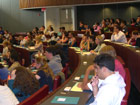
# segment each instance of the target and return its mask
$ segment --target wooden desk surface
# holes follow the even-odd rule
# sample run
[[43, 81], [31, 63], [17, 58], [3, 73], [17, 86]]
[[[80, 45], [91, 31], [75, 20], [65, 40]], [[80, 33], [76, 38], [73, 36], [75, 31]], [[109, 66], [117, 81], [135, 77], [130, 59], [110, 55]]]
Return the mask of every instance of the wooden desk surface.
[[[50, 96], [43, 100], [45, 101], [42, 102], [38, 104], [45, 105], [55, 105], [57, 104], [52, 104], [51, 102], [54, 97], [57, 96], [65, 96], [76, 97], [80, 97], [80, 99], [77, 105], [82, 105], [86, 103], [91, 96], [92, 94], [88, 92], [76, 92], [68, 91], [70, 92], [65, 92], [67, 94], [62, 94], [62, 92], [64, 92], [64, 88], [66, 87], [70, 87], [74, 86], [75, 83], [83, 80], [81, 78], [79, 81], [75, 81], [74, 79], [76, 76], [80, 76], [85, 73], [86, 70], [89, 65], [93, 64], [93, 59], [96, 57], [93, 55], [84, 55], [78, 54], [80, 58], [80, 59], [79, 63], [80, 62], [77, 69], [76, 68], [76, 73], [74, 74], [70, 80], [66, 81], [67, 82], [66, 84], [64, 83], [65, 85], [59, 88], [60, 89], [56, 91], [56, 93]], [[86, 66], [84, 63], [82, 63], [86, 61], [87, 62]], [[94, 74], [93, 72], [92, 74]], [[59, 105], [61, 105], [60, 103]]]

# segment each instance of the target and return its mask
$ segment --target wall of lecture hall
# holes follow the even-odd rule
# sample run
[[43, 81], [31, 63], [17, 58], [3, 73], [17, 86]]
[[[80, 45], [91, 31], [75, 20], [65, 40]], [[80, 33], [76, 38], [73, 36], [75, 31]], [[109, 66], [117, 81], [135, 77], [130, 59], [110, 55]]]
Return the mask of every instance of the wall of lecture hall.
[[81, 6], [77, 7], [77, 24], [79, 24], [79, 21], [83, 21], [85, 24], [89, 24], [91, 27], [95, 22], [99, 22], [104, 18], [118, 18], [118, 17], [128, 21], [130, 21], [130, 19], [134, 17], [135, 19], [139, 14], [140, 16], [140, 3], [129, 3], [127, 4], [115, 4], [105, 5], [101, 5], [85, 6]]
[[[3, 28], [9, 30], [9, 31], [14, 33], [15, 32], [24, 32], [31, 31], [35, 26], [39, 27], [43, 25], [44, 23], [44, 14], [40, 9], [30, 10], [23, 10], [19, 9], [19, 0], [0, 0], [0, 26], [3, 26]], [[39, 15], [40, 13], [40, 17]]]

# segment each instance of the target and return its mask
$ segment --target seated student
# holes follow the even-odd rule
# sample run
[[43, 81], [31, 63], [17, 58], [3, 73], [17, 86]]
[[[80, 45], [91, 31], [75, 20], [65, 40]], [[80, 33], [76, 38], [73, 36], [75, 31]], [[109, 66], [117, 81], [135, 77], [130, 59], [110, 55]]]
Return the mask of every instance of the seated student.
[[25, 42], [25, 47], [34, 46], [34, 44], [32, 36], [28, 36], [26, 43]]
[[9, 40], [11, 44], [15, 44], [18, 45], [18, 41], [16, 40], [14, 36], [11, 35], [13, 34], [10, 34], [9, 39]]
[[0, 64], [0, 105], [15, 105], [19, 104], [19, 102], [12, 91], [11, 90], [7, 85], [8, 73], [9, 71], [6, 69]]
[[62, 39], [59, 40], [58, 43], [63, 43], [68, 44], [69, 38], [68, 37], [68, 33], [67, 32], [63, 32], [62, 35]]
[[100, 32], [98, 31], [102, 28], [100, 27], [98, 22], [96, 22], [95, 25], [93, 25], [94, 32]]
[[8, 58], [8, 51], [9, 53], [8, 49], [9, 41], [5, 40], [3, 43], [3, 50], [2, 55], [4, 58]]
[[87, 35], [83, 35], [82, 39], [80, 43], [80, 47], [82, 50], [86, 50], [89, 51], [90, 47], [90, 45], [89, 40]]
[[0, 34], [3, 35], [4, 35], [4, 32], [2, 27], [0, 27]]
[[95, 42], [95, 37], [94, 36], [90, 36], [90, 42], [89, 40], [90, 44], [90, 50], [94, 50], [97, 46]]
[[20, 36], [20, 46], [25, 46], [26, 40], [23, 36]]
[[36, 65], [35, 66], [38, 71], [37, 71], [35, 76], [38, 81], [39, 79], [40, 87], [43, 87], [46, 83], [49, 87], [49, 91], [52, 91], [53, 87], [54, 73], [53, 75], [52, 69], [48, 66], [47, 61], [45, 58], [46, 57], [37, 57], [36, 60]]
[[57, 33], [59, 37], [61, 37], [63, 32], [65, 32], [65, 27], [60, 27], [59, 30], [59, 32]]
[[46, 49], [45, 55], [49, 61], [48, 64], [49, 66], [52, 70], [54, 74], [55, 75], [57, 75], [60, 71], [61, 73], [61, 71], [63, 68], [61, 62], [60, 54], [59, 56], [56, 52], [56, 49], [54, 47], [50, 47]]
[[103, 43], [103, 37], [99, 35], [97, 36], [96, 37], [95, 42], [97, 45], [97, 47], [93, 50], [89, 51], [94, 54], [98, 54], [101, 49], [105, 46], [107, 45]]
[[122, 29], [122, 33], [123, 31], [128, 39], [130, 37], [128, 31], [128, 27], [126, 25], [126, 21], [121, 21], [121, 25], [120, 25]]
[[104, 23], [102, 25], [102, 30], [105, 32], [110, 32], [110, 30], [108, 26]]
[[19, 101], [21, 102], [37, 91], [39, 88], [39, 83], [35, 77], [31, 72], [31, 71], [22, 66], [16, 68], [14, 69], [16, 70], [12, 71], [11, 76], [11, 80], [8, 81], [8, 85], [9, 87], [13, 92], [16, 96]]
[[11, 72], [17, 67], [21, 66], [18, 60], [20, 60], [18, 58], [18, 56], [19, 58], [18, 53], [11, 53], [10, 56], [10, 62], [13, 64], [7, 69]]
[[3, 37], [0, 33], [0, 43], [3, 43]]
[[136, 26], [136, 19], [135, 18], [131, 18], [131, 21], [130, 22], [132, 27]]
[[[123, 66], [120, 62], [116, 57], [116, 52], [114, 48], [112, 46], [108, 45], [104, 47], [100, 50], [99, 54], [105, 54], [103, 53], [108, 54], [115, 58], [115, 72], [119, 72], [119, 73], [123, 78], [125, 81], [125, 76], [126, 74]], [[87, 83], [88, 83], [88, 76], [89, 76], [91, 71], [94, 71], [94, 66], [92, 65], [90, 65], [87, 69], [85, 73], [85, 78], [84, 76], [83, 82], [84, 83], [80, 84], [83, 89], [85, 88]]]
[[4, 30], [4, 36], [7, 40], [8, 39], [10, 35], [9, 34], [8, 30]]
[[45, 42], [46, 40], [47, 42], [47, 39], [45, 35], [42, 31], [39, 31], [38, 33], [38, 37], [39, 35], [41, 37], [41, 41]]
[[36, 36], [35, 41], [36, 41], [35, 44], [35, 49], [42, 53], [43, 53], [43, 44], [41, 40], [41, 36]]
[[127, 43], [126, 35], [121, 31], [120, 30], [120, 26], [114, 26], [114, 32], [111, 37], [111, 41], [119, 42], [123, 43]]
[[38, 34], [38, 30], [39, 31], [38, 27], [34, 27], [32, 31], [33, 36], [34, 35]]
[[136, 42], [138, 42], [137, 39], [139, 38], [138, 35], [139, 34], [137, 30], [136, 30], [132, 32], [132, 37], [129, 39], [128, 44], [133, 45], [131, 46], [136, 46]]
[[79, 29], [77, 30], [81, 31], [85, 31], [86, 30], [83, 23], [80, 21], [79, 24]]
[[8, 55], [9, 59], [11, 57], [9, 56], [13, 53], [16, 53], [17, 55], [17, 52], [14, 48], [12, 43], [9, 43], [8, 46], [8, 52], [9, 50]]
[[50, 24], [47, 29], [47, 33], [46, 34], [51, 36], [52, 34], [53, 32], [54, 34], [54, 30], [52, 26]]
[[64, 49], [63, 46], [59, 44], [57, 44], [54, 46], [56, 50], [56, 54], [60, 55], [61, 59], [61, 63], [64, 68], [67, 62], [68, 64], [68, 55], [65, 47]]
[[60, 38], [57, 33], [52, 33], [52, 35], [51, 39], [47, 41], [50, 46], [53, 45], [57, 44], [57, 43], [60, 39]]
[[70, 32], [69, 35], [69, 40], [68, 45], [71, 47], [77, 47], [77, 44], [76, 39], [74, 35], [74, 33]]
[[[120, 74], [114, 72], [115, 68], [115, 63], [114, 58], [110, 55], [106, 54], [102, 54], [97, 56], [96, 57], [94, 61], [94, 67], [97, 75], [92, 78], [90, 83], [88, 83], [88, 87], [92, 92], [93, 90], [94, 100], [90, 105], [121, 105], [121, 102], [126, 92], [125, 93], [125, 88], [126, 84], [125, 84], [124, 80]], [[100, 81], [101, 80], [103, 81]]]
[[105, 38], [104, 31], [101, 29], [99, 31], [99, 35], [101, 35], [104, 40]]

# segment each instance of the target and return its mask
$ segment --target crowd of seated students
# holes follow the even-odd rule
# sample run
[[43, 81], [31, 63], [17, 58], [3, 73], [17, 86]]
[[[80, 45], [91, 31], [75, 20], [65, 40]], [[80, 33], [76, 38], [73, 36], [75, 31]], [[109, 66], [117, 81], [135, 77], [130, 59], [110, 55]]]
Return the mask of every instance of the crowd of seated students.
[[[39, 27], [41, 28], [36, 27], [31, 31], [33, 32], [27, 32], [27, 36], [14, 37], [12, 34], [7, 31], [8, 30], [3, 31], [2, 27], [0, 27], [0, 42], [3, 43], [3, 51], [2, 55], [5, 61], [12, 63], [11, 64], [7, 70], [9, 70], [11, 76], [11, 80], [8, 81], [8, 85], [18, 99], [17, 103], [22, 101], [24, 100], [38, 90], [38, 89], [46, 84], [49, 85], [49, 91], [51, 92], [53, 88], [53, 81], [55, 77], [55, 76], [59, 75], [64, 82], [65, 78], [64, 74], [62, 70], [66, 63], [68, 63], [68, 51], [66, 45], [70, 47], [77, 47], [77, 40], [74, 33], [72, 32], [66, 32], [65, 27], [60, 27], [59, 33], [55, 33], [55, 32], [52, 26], [50, 25], [46, 30], [44, 26]], [[110, 46], [105, 45], [103, 41], [105, 37], [104, 33], [113, 31], [113, 33], [111, 37], [111, 41], [119, 42], [123, 43], [127, 43], [127, 37], [129, 37], [130, 33], [128, 33], [126, 22], [120, 19], [116, 19], [116, 21], [113, 20], [115, 19], [103, 19], [101, 23], [96, 22], [91, 29], [87, 24], [84, 25], [81, 21], [80, 24], [79, 30], [85, 32], [80, 43], [80, 48], [83, 50], [89, 51], [94, 54], [101, 56], [99, 55], [103, 53], [107, 53], [113, 57], [108, 59], [114, 60], [115, 67], [111, 68], [104, 68], [108, 71], [104, 72], [111, 75], [115, 72], [113, 71], [117, 71], [123, 76], [121, 77], [125, 78], [125, 74], [123, 70], [124, 70], [121, 64], [116, 58], [116, 54], [114, 49]], [[27, 47], [34, 46], [37, 51], [38, 57], [35, 57], [35, 62], [31, 63], [31, 68], [28, 69], [24, 67], [22, 67], [19, 61], [18, 56], [19, 56], [18, 52], [14, 49], [13, 44], [19, 45], [23, 47]], [[134, 31], [133, 33], [132, 31], [132, 36], [128, 42], [128, 44], [139, 46], [140, 46], [140, 38], [139, 33], [138, 31]], [[82, 85], [80, 86], [84, 89], [88, 82], [86, 77], [90, 74], [88, 73], [94, 69], [98, 69], [92, 66], [91, 66], [87, 69], [84, 80], [83, 82], [84, 86]], [[140, 25], [140, 17], [138, 17], [136, 22], [136, 24], [134, 19], [132, 19], [131, 27], [132, 26], [136, 26]], [[49, 48], [48, 46], [44, 52], [43, 46], [43, 42], [48, 42], [49, 44]], [[98, 59], [100, 63], [100, 58], [99, 58], [95, 60], [95, 65], [97, 62], [97, 66], [99, 66], [98, 61]], [[32, 67], [38, 70], [35, 72], [31, 72]], [[96, 86], [95, 90], [98, 89], [96, 83], [91, 85]], [[50, 37], [52, 38], [48, 39], [47, 39], [46, 35], [52, 36]], [[5, 83], [2, 82], [2, 86], [6, 86]], [[20, 83], [20, 79], [24, 80], [26, 81], [24, 81]], [[34, 87], [31, 86], [29, 85], [34, 83]], [[97, 94], [98, 96], [98, 91], [96, 91], [95, 95]], [[98, 78], [102, 79], [102, 76]], [[25, 78], [29, 78], [29, 80], [25, 79]], [[99, 81], [95, 79], [96, 82]], [[122, 80], [123, 85], [124, 87], [124, 84]], [[97, 101], [99, 100], [94, 99]], [[19, 76], [22, 75], [21, 77]], [[23, 76], [26, 75], [28, 76]], [[0, 79], [1, 81], [1, 76]]]
[[[50, 32], [47, 34], [51, 36], [51, 41], [50, 41], [46, 38], [44, 33], [45, 31], [45, 27], [43, 26], [38, 29], [36, 26], [32, 31], [33, 32], [27, 32], [27, 36], [22, 35], [18, 37], [13, 36], [15, 35], [9, 34], [7, 30], [4, 36], [4, 31], [2, 31], [2, 26], [1, 29], [1, 43], [3, 43], [3, 50], [2, 57], [4, 60], [9, 66], [6, 70], [10, 76], [12, 78], [8, 79], [8, 76], [5, 80], [8, 80], [8, 84], [6, 83], [2, 84], [3, 88], [6, 84], [10, 87], [8, 88], [7, 86], [8, 91], [11, 91], [11, 97], [13, 97], [13, 104], [11, 101], [11, 105], [15, 105], [23, 101], [37, 91], [46, 84], [49, 86], [49, 92], [53, 92], [53, 82], [55, 78], [55, 76], [60, 76], [61, 78], [61, 83], [65, 81], [65, 76], [63, 72], [62, 71], [63, 67], [65, 67], [69, 60], [68, 59], [68, 50], [66, 47], [62, 47], [64, 43], [69, 45], [70, 46], [76, 46], [76, 39], [73, 34], [74, 33], [68, 33], [66, 32], [64, 27], [60, 27], [60, 31], [58, 34], [53, 32], [52, 26], [50, 26], [48, 31]], [[25, 68], [23, 63], [22, 65], [19, 59], [19, 54], [15, 48], [16, 47], [13, 47], [14, 44], [23, 47], [28, 47], [33, 46], [37, 51], [38, 52], [34, 54], [33, 59], [35, 56], [35, 62], [32, 58], [32, 63], [30, 67]], [[43, 48], [43, 41], [45, 41], [49, 42], [49, 47], [48, 45], [45, 51]], [[36, 58], [35, 54], [39, 54]], [[10, 103], [11, 99], [10, 101], [9, 99], [7, 103]], [[53, 40], [56, 43], [52, 43]], [[2, 71], [0, 68], [0, 72]], [[36, 69], [36, 71], [33, 70]], [[1, 102], [2, 97], [0, 101]], [[71, 40], [68, 39], [70, 38]]]

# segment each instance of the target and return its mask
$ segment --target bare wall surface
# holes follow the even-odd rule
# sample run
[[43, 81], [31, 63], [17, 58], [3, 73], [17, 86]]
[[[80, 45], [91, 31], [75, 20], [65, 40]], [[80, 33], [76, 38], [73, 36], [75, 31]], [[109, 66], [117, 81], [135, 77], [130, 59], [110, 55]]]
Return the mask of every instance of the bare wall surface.
[[44, 23], [44, 14], [45, 13], [41, 12], [41, 9], [27, 10], [25, 10], [19, 9], [19, 0], [0, 0], [0, 26], [4, 27], [3, 28], [8, 30], [13, 33], [18, 32], [24, 32], [31, 31], [35, 26], [39, 27], [43, 25]]

